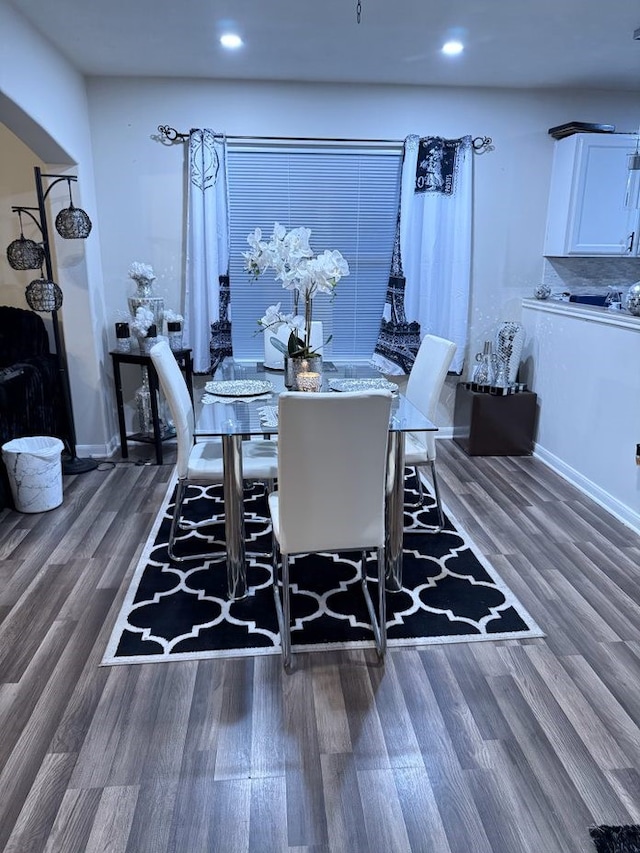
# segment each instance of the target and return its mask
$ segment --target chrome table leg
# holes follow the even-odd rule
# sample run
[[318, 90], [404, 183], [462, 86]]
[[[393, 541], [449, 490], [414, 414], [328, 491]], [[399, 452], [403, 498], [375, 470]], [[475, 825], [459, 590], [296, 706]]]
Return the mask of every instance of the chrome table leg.
[[385, 523], [385, 567], [386, 589], [391, 592], [397, 592], [402, 588], [404, 513], [404, 481], [405, 437], [402, 431], [389, 431], [387, 470], [388, 485], [385, 510], [386, 514]]
[[227, 560], [228, 597], [232, 600], [243, 599], [247, 594], [243, 489], [242, 452], [242, 435], [222, 435], [223, 471], [224, 469], [223, 482]]

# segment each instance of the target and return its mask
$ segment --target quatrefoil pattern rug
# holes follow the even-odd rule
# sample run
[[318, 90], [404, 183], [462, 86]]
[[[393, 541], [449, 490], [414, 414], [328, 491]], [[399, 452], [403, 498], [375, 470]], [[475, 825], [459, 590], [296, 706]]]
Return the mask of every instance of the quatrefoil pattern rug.
[[[248, 561], [248, 596], [240, 601], [228, 601], [223, 522], [194, 527], [183, 534], [177, 549], [182, 553], [211, 553], [211, 559], [172, 563], [167, 554], [167, 540], [173, 506], [173, 488], [169, 491], [132, 578], [102, 663], [107, 665], [144, 662], [281, 653], [272, 587], [271, 530], [263, 489], [257, 485], [245, 490], [245, 518]], [[434, 522], [433, 501], [427, 497], [424, 508], [405, 512], [402, 591], [387, 594], [389, 647], [465, 641], [537, 637], [544, 634], [485, 559], [478, 554], [464, 532], [447, 516], [446, 529], [435, 535], [420, 528]], [[367, 648], [375, 645], [359, 580], [359, 553], [310, 555], [298, 557], [291, 567], [292, 642], [296, 651], [324, 648]], [[223, 513], [222, 487], [191, 488], [184, 512], [194, 524]], [[416, 503], [415, 481], [411, 475], [406, 481], [406, 500]], [[376, 581], [369, 581], [373, 601], [377, 596]], [[373, 575], [376, 565], [371, 554], [368, 571]]]

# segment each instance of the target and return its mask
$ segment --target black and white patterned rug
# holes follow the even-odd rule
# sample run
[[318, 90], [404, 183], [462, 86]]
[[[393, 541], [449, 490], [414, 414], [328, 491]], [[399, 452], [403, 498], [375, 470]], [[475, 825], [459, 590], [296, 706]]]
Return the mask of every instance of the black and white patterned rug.
[[[247, 551], [251, 553], [247, 577], [250, 594], [242, 601], [230, 602], [226, 596], [226, 566], [224, 560], [224, 525], [220, 523], [188, 531], [179, 544], [185, 554], [212, 551], [212, 560], [170, 564], [166, 546], [172, 510], [173, 488], [169, 490], [132, 579], [103, 660], [104, 665], [280, 653], [280, 643], [271, 584], [271, 528], [263, 491], [259, 485], [245, 490], [245, 514]], [[486, 560], [475, 550], [467, 535], [447, 516], [446, 528], [438, 534], [424, 532], [419, 526], [433, 522], [433, 504], [427, 498], [425, 508], [405, 513], [403, 590], [387, 595], [389, 647], [465, 641], [538, 637], [545, 636]], [[292, 643], [295, 650], [374, 647], [373, 637], [358, 577], [359, 554], [299, 556], [291, 566]], [[221, 487], [191, 488], [185, 506], [189, 519], [195, 522], [223, 512]], [[415, 478], [408, 477], [405, 484], [408, 501], [416, 503]], [[376, 601], [375, 580], [371, 580], [372, 596]], [[376, 571], [372, 555], [370, 573]]]
[[594, 843], [597, 853], [640, 853], [640, 825], [603, 825], [590, 828], [590, 835]]

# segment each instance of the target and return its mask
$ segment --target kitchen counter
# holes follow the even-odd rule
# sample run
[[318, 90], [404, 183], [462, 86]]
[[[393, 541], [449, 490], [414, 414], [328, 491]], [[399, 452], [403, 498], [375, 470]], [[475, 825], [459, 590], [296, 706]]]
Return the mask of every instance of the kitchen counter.
[[522, 321], [526, 331], [522, 362], [521, 379], [538, 395], [539, 413], [534, 452], [540, 458], [622, 520], [640, 531], [640, 468], [635, 463], [636, 447], [640, 440], [640, 317], [584, 304], [524, 298], [522, 305]]
[[533, 298], [527, 298], [522, 301], [523, 308], [554, 314], [564, 315], [582, 319], [591, 322], [596, 322], [640, 330], [640, 316], [633, 315], [625, 311], [611, 311], [607, 308], [580, 303], [555, 300], [540, 300]]

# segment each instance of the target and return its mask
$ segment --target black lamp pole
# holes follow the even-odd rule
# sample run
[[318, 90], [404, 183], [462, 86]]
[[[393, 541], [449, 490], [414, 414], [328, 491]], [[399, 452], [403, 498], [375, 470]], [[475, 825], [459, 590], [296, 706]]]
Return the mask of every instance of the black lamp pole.
[[[58, 311], [54, 308], [51, 312], [54, 339], [58, 365], [58, 370], [67, 424], [68, 456], [62, 455], [62, 474], [78, 474], [97, 469], [98, 463], [95, 459], [78, 457], [76, 451], [76, 436], [67, 358], [63, 334], [58, 317]], [[46, 274], [49, 281], [53, 281], [53, 271], [45, 203], [47, 197], [52, 188], [61, 181], [76, 181], [77, 177], [45, 174], [36, 165], [34, 169], [38, 208], [13, 207], [14, 212], [21, 211], [26, 212], [33, 220], [41, 231]], [[42, 178], [53, 179], [45, 191]], [[39, 221], [31, 211], [37, 209]]]

